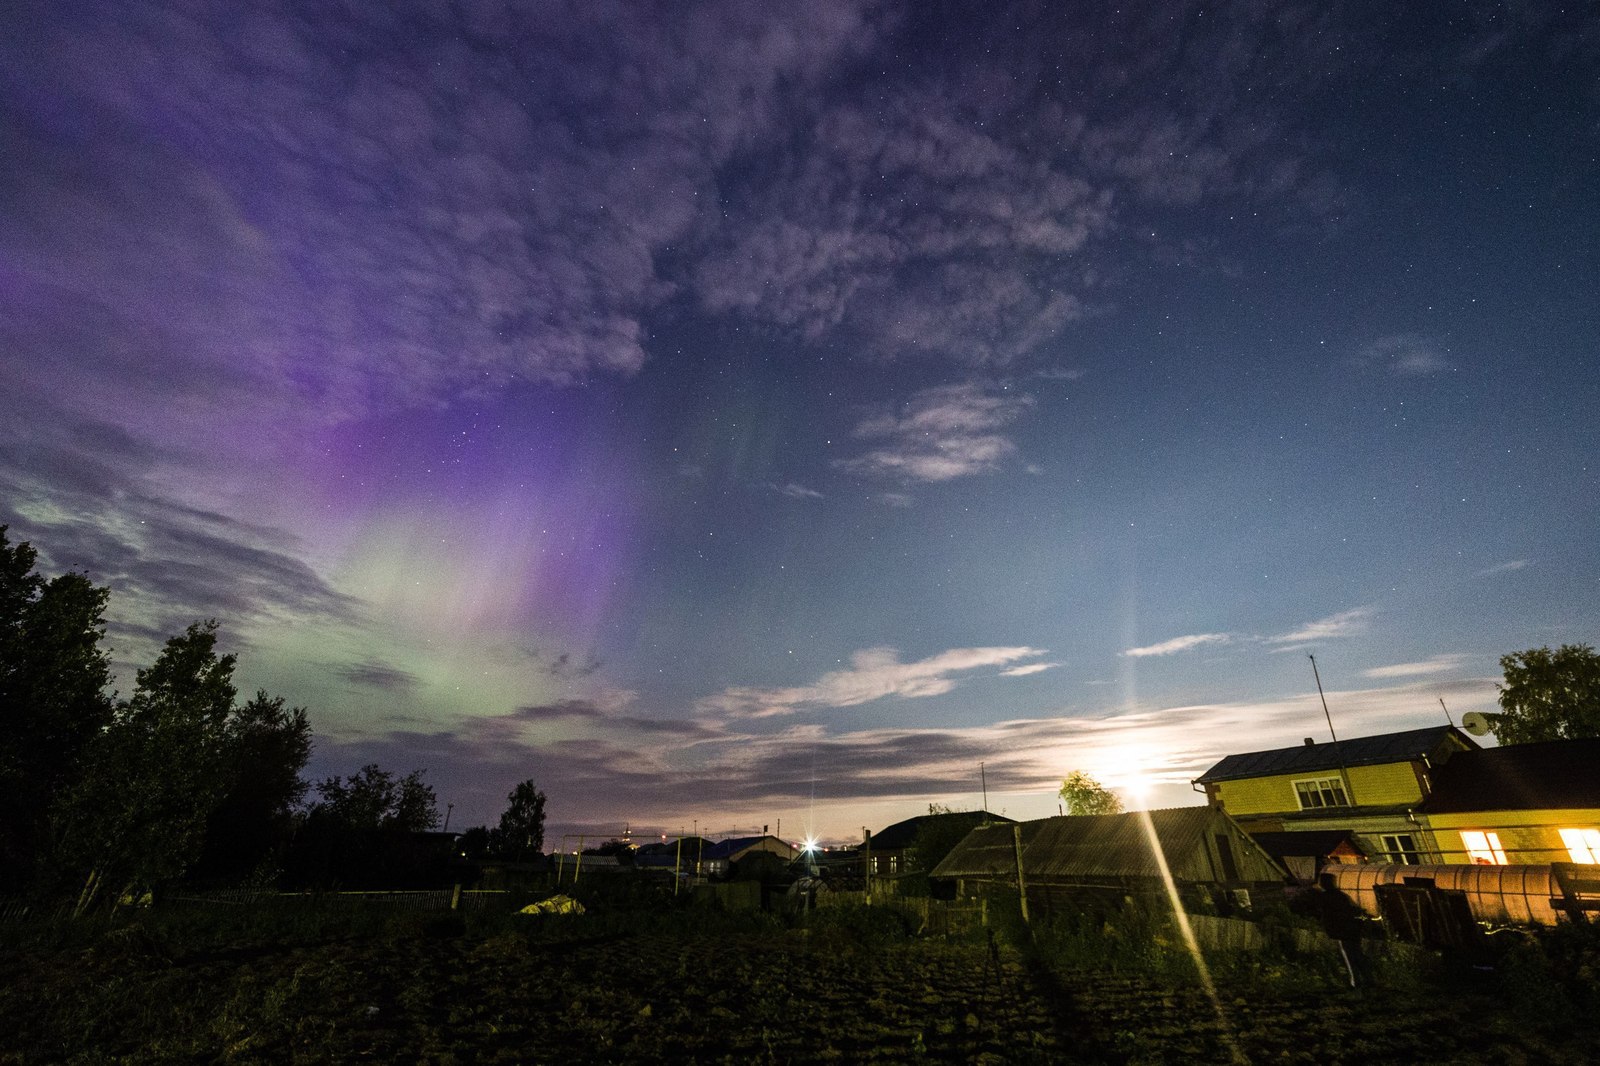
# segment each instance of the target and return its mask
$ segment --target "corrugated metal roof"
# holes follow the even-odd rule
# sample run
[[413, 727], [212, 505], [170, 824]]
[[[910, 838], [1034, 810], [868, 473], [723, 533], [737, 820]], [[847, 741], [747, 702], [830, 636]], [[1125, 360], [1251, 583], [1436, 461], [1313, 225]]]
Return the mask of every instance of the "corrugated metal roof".
[[[1030, 880], [1077, 880], [1097, 878], [1143, 878], [1160, 876], [1160, 867], [1151, 846], [1146, 817], [1175, 876], [1182, 878], [1184, 868], [1197, 877], [1211, 866], [1206, 850], [1208, 834], [1223, 833], [1252, 853], [1236, 856], [1247, 868], [1270, 878], [1278, 875], [1272, 864], [1225, 813], [1205, 805], [1112, 815], [1056, 817], [1021, 823], [1024, 872]], [[976, 828], [931, 872], [934, 877], [977, 879], [1014, 876], [1017, 858], [1011, 825]]]
[[1002, 875], [1015, 871], [1016, 862], [1013, 827], [1020, 828], [1024, 846], [1039, 832], [1043, 821], [1028, 821], [976, 827], [936, 866], [930, 875], [937, 877], [984, 877]]
[[1228, 755], [1197, 779], [1201, 784], [1245, 778], [1338, 769], [1342, 766], [1359, 766], [1406, 760], [1433, 754], [1452, 737], [1461, 742], [1463, 748], [1476, 749], [1477, 745], [1466, 735], [1449, 724], [1319, 744], [1304, 745], [1248, 753]]
[[[1141, 814], [1050, 818], [1024, 854], [1025, 871], [1032, 877], [1104, 876], [1160, 876], [1160, 870]], [[1189, 856], [1202, 847], [1208, 827], [1216, 820], [1216, 812], [1209, 806], [1150, 811], [1148, 815], [1170, 864], [1179, 856]]]
[[1577, 739], [1483, 749], [1457, 754], [1433, 774], [1433, 791], [1421, 807], [1429, 813], [1456, 813], [1478, 811], [1600, 808], [1600, 739]]

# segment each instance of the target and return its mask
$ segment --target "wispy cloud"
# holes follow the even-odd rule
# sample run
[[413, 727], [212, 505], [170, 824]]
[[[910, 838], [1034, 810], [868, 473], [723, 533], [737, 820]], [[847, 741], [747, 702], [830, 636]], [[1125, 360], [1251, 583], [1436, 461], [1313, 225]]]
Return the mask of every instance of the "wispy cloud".
[[1359, 354], [1358, 361], [1364, 364], [1379, 367], [1397, 376], [1408, 377], [1428, 376], [1448, 369], [1447, 351], [1433, 339], [1420, 334], [1409, 333], [1386, 336], [1375, 340]]
[[1458, 654], [1440, 654], [1423, 661], [1395, 664], [1364, 670], [1362, 676], [1374, 679], [1389, 679], [1428, 675], [1451, 672], [1459, 668], [1466, 660], [1466, 656]]
[[897, 478], [913, 482], [937, 482], [996, 471], [1017, 449], [1014, 441], [1000, 432], [1034, 404], [1032, 396], [972, 382], [923, 389], [894, 412], [877, 415], [862, 421], [853, 432], [858, 439], [882, 443], [859, 456], [838, 461], [837, 465], [855, 474]]
[[875, 648], [855, 652], [847, 669], [830, 672], [810, 685], [781, 688], [732, 687], [698, 702], [700, 710], [732, 717], [766, 717], [817, 708], [854, 706], [890, 696], [917, 698], [941, 695], [957, 686], [959, 675], [979, 668], [1000, 666], [1044, 654], [1043, 650], [1027, 647], [989, 647], [952, 649], [913, 663], [901, 662], [895, 648]]
[[769, 491], [792, 499], [803, 500], [824, 498], [824, 493], [794, 482], [781, 483], [769, 482], [762, 486]]
[[1133, 658], [1171, 655], [1203, 646], [1227, 643], [1232, 639], [1227, 633], [1207, 633], [1181, 636], [1152, 645], [1127, 649], [1121, 654]]
[[1480, 578], [1518, 571], [1532, 565], [1532, 561], [1527, 559], [1516, 559], [1500, 563], [1478, 571], [1474, 576]]
[[1060, 663], [1050, 662], [1052, 663], [1039, 663], [1022, 665], [1005, 669], [1000, 672], [1002, 677], [1018, 677], [1027, 676], [1043, 672], [1060, 666]]
[[1358, 607], [1331, 615], [1319, 620], [1308, 623], [1290, 632], [1267, 638], [1269, 644], [1299, 646], [1323, 640], [1342, 638], [1363, 632], [1374, 612], [1371, 607]]
[[339, 676], [350, 683], [390, 693], [409, 693], [417, 687], [418, 678], [411, 672], [378, 660], [370, 660], [340, 668], [336, 671]]

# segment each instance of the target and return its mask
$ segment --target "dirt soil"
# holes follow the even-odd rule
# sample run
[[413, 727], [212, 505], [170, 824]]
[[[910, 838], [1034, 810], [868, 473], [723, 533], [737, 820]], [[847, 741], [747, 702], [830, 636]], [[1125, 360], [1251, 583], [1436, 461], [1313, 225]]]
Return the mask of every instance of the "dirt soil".
[[311, 1063], [960, 1062], [1306, 1062], [1589, 1062], [1594, 1038], [1563, 1037], [1561, 1025], [1524, 1025], [1486, 998], [1296, 986], [1225, 990], [1217, 1005], [1198, 989], [1149, 977], [1049, 970], [979, 943], [813, 936], [807, 930], [618, 934], [565, 917], [562, 935], [525, 936], [513, 928], [487, 935], [417, 930], [288, 946], [250, 944], [180, 952], [132, 927], [88, 948], [11, 950], [0, 956], [0, 1063], [306, 1062]]

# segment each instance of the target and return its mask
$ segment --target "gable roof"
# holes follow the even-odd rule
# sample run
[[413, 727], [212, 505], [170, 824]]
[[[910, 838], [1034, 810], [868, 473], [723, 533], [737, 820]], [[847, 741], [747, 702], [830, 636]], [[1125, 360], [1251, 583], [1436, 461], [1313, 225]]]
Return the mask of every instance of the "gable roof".
[[976, 826], [985, 822], [1010, 824], [1014, 820], [986, 811], [964, 811], [921, 815], [895, 823], [872, 835], [871, 846], [873, 850], [900, 850], [911, 846], [919, 832], [927, 825], [943, 822], [969, 823]]
[[702, 858], [707, 859], [729, 859], [766, 840], [771, 840], [782, 845], [786, 849], [791, 852], [795, 850], [791, 846], [775, 837], [758, 835], [752, 836], [726, 839], [706, 845]]
[[1575, 739], [1474, 750], [1454, 756], [1433, 774], [1434, 789], [1421, 808], [1430, 814], [1497, 810], [1600, 809], [1600, 739]]
[[1202, 784], [1246, 778], [1328, 770], [1409, 760], [1435, 754], [1441, 746], [1457, 741], [1462, 749], [1475, 750], [1478, 746], [1472, 739], [1451, 725], [1436, 726], [1325, 743], [1309, 744], [1226, 756], [1197, 779]]
[[[1028, 878], [1047, 879], [1122, 878], [1154, 878], [1163, 875], [1145, 824], [1146, 816], [1167, 859], [1173, 869], [1204, 851], [1208, 833], [1225, 832], [1247, 843], [1248, 839], [1226, 813], [1207, 805], [1120, 814], [1061, 816], [1020, 823], [1023, 867]], [[1017, 859], [1013, 825], [975, 828], [930, 874], [942, 878], [977, 878], [1014, 876]], [[1262, 852], [1258, 851], [1260, 867], [1272, 878], [1282, 874]]]

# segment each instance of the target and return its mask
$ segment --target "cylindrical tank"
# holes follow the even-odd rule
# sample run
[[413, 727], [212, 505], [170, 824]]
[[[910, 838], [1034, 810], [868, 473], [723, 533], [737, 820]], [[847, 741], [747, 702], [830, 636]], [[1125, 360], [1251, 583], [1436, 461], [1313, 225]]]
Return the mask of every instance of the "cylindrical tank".
[[1322, 869], [1323, 877], [1331, 877], [1333, 885], [1352, 899], [1364, 912], [1375, 917], [1379, 915], [1375, 886], [1386, 884], [1402, 884], [1411, 879], [1430, 879], [1438, 889], [1464, 892], [1474, 918], [1482, 922], [1555, 925], [1561, 912], [1551, 903], [1563, 894], [1550, 865], [1466, 865], [1330, 864]]

